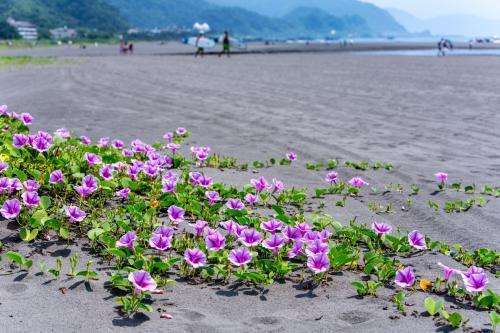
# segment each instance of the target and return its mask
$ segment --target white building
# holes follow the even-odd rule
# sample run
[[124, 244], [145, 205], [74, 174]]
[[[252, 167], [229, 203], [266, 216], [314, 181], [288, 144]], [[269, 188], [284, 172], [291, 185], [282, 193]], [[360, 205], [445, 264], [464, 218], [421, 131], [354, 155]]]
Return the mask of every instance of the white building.
[[16, 29], [19, 34], [23, 39], [30, 40], [35, 40], [38, 38], [38, 34], [37, 29], [35, 25], [29, 22], [23, 21], [17, 21], [10, 17], [7, 19], [7, 23]]
[[52, 38], [57, 39], [66, 39], [73, 38], [77, 36], [77, 32], [75, 29], [71, 29], [65, 26], [66, 27], [58, 28], [50, 30], [51, 36]]

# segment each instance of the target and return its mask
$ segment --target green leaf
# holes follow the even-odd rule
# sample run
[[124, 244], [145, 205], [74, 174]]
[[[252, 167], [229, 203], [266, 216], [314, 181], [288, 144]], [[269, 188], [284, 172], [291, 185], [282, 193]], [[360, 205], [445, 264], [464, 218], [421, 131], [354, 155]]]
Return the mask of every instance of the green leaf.
[[38, 229], [34, 229], [30, 231], [29, 229], [25, 228], [21, 228], [19, 232], [19, 235], [22, 240], [28, 242], [30, 242], [35, 239], [38, 234]]
[[59, 236], [64, 239], [69, 239], [70, 235], [69, 234], [69, 230], [67, 228], [63, 227], [62, 226], [59, 230]]
[[462, 317], [459, 312], [455, 312], [450, 314], [448, 320], [451, 325], [455, 328], [457, 328], [461, 326], [462, 321]]
[[51, 205], [52, 201], [50, 197], [46, 196], [42, 196], [40, 199], [41, 207], [45, 209], [48, 209]]
[[490, 319], [493, 329], [493, 331], [496, 331], [496, 327], [500, 324], [500, 315], [495, 311], [491, 311], [489, 315]]
[[425, 307], [428, 313], [432, 316], [433, 316], [440, 312], [443, 308], [444, 304], [443, 300], [440, 300], [436, 301], [431, 297], [427, 297], [424, 302]]
[[87, 234], [88, 238], [92, 241], [94, 241], [98, 239], [100, 235], [102, 235], [104, 232], [104, 230], [100, 228], [96, 228], [89, 230]]

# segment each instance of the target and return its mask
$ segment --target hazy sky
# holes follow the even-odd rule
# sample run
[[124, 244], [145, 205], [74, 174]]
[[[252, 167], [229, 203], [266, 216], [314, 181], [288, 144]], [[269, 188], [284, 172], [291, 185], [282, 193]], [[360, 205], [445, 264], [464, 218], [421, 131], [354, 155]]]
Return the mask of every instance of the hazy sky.
[[392, 7], [404, 10], [420, 18], [427, 18], [449, 14], [469, 14], [491, 19], [496, 19], [500, 20], [500, 0], [361, 0], [366, 2], [370, 2], [382, 7]]

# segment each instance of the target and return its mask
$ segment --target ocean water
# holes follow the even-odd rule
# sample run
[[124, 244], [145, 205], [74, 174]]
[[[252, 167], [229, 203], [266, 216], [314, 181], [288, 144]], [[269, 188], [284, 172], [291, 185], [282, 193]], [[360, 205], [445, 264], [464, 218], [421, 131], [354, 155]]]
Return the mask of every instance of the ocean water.
[[[393, 56], [428, 56], [426, 57], [434, 56], [434, 57], [438, 55], [438, 51], [436, 47], [436, 49], [409, 50], [392, 50], [370, 51], [357, 51], [352, 53], [359, 55], [382, 56], [390, 55]], [[474, 49], [470, 50], [466, 49], [455, 49], [452, 51], [447, 51], [445, 56], [500, 56], [500, 48], [498, 49]]]

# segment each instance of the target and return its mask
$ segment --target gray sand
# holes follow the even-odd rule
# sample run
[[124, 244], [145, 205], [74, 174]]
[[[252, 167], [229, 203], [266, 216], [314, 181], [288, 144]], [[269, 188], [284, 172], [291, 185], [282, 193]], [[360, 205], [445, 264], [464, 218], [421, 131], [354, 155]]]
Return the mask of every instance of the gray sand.
[[[324, 172], [307, 171], [304, 162], [331, 159], [393, 162], [394, 171], [355, 171], [343, 168], [339, 169], [342, 179], [360, 174], [381, 191], [389, 183], [421, 184], [421, 192], [408, 212], [400, 210], [406, 197], [393, 192], [383, 196], [368, 194], [358, 200], [349, 200], [345, 208], [334, 207], [332, 198], [326, 199], [326, 210], [344, 224], [354, 216], [367, 224], [375, 219], [400, 226], [405, 232], [416, 228], [433, 238], [451, 243], [458, 242], [470, 248], [488, 246], [498, 250], [500, 201], [492, 198], [485, 207], [458, 214], [435, 213], [426, 206], [429, 197], [441, 203], [451, 198], [451, 194], [431, 195], [436, 188], [433, 173], [446, 170], [453, 180], [469, 183], [500, 185], [499, 112], [500, 63], [496, 57], [461, 57], [449, 58], [365, 56], [327, 53], [315, 54], [237, 55], [231, 59], [151, 56], [73, 58], [72, 63], [15, 69], [0, 69], [0, 102], [19, 112], [31, 112], [35, 117], [35, 128], [51, 130], [64, 126], [78, 134], [87, 134], [94, 138], [108, 136], [129, 140], [137, 137], [150, 141], [159, 140], [165, 131], [184, 125], [193, 133], [190, 143], [209, 145], [217, 153], [235, 156], [243, 161], [283, 156], [288, 149], [296, 150], [301, 160], [295, 166], [270, 168], [258, 172], [266, 177], [279, 176], [289, 186], [323, 187]], [[113, 330], [218, 332], [223, 331], [277, 331], [420, 332], [437, 330], [432, 318], [401, 317], [388, 300], [394, 291], [382, 290], [378, 298], [357, 299], [349, 282], [359, 278], [353, 274], [333, 275], [329, 286], [310, 291], [302, 290], [294, 283], [273, 286], [263, 292], [247, 288], [232, 290], [227, 286], [198, 286], [179, 281], [165, 295], [157, 296], [154, 306], [172, 314], [173, 320], [160, 319], [157, 312], [133, 319], [123, 319], [115, 313], [113, 297], [102, 286], [102, 280], [88, 287], [64, 279], [47, 283], [49, 276], [0, 275], [0, 317], [5, 331], [109, 331]], [[403, 260], [429, 279], [438, 275], [437, 261], [460, 267], [449, 258], [430, 254]], [[256, 174], [228, 171], [216, 174], [216, 180], [242, 185]], [[460, 309], [474, 329], [489, 329], [487, 314]], [[374, 215], [365, 205], [371, 201], [394, 203], [394, 214]], [[409, 296], [410, 310], [421, 314], [424, 295], [417, 293]], [[44, 257], [34, 254], [34, 260], [54, 260], [48, 252], [69, 255], [62, 245], [52, 245]], [[6, 246], [14, 246], [5, 237], [17, 233], [2, 226], [0, 234]], [[499, 292], [499, 281], [491, 276], [491, 287]], [[27, 254], [34, 248], [22, 245], [20, 251]], [[65, 295], [58, 290], [62, 285], [69, 288]]]

